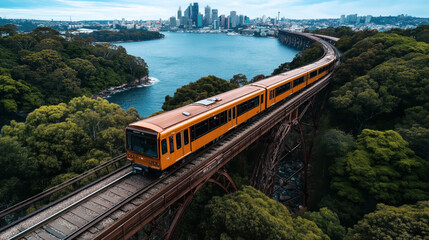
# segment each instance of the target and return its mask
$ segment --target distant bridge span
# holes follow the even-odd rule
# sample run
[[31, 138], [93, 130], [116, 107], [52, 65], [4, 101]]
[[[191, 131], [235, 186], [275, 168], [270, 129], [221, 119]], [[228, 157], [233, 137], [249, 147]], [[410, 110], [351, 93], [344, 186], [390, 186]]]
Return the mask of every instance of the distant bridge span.
[[[329, 84], [332, 72], [298, 93], [291, 96], [287, 101], [280, 103], [275, 107], [251, 120], [230, 133], [185, 164], [171, 171], [166, 175], [156, 179], [152, 179], [123, 172], [121, 177], [113, 181], [103, 189], [91, 194], [84, 194], [85, 200], [74, 200], [74, 204], [67, 204], [67, 210], [62, 211], [58, 210], [59, 214], [55, 216], [45, 215], [50, 210], [42, 211], [23, 222], [19, 222], [0, 233], [0, 239], [130, 239], [147, 224], [155, 222], [165, 210], [169, 209], [174, 203], [180, 203], [171, 225], [164, 227], [156, 226], [146, 230], [150, 232], [162, 228], [165, 233], [164, 238], [171, 239], [186, 207], [200, 187], [209, 182], [215, 183], [229, 193], [235, 191], [236, 187], [230, 176], [222, 169], [226, 164], [241, 152], [280, 123], [282, 127], [278, 138], [284, 137], [290, 130], [292, 126], [301, 126], [300, 122], [304, 115], [314, 102], [315, 96]], [[313, 41], [321, 42], [326, 53], [335, 54], [336, 50], [327, 42], [310, 34], [296, 33], [285, 31], [279, 31], [279, 38], [282, 42], [303, 48], [310, 46]], [[252, 184], [268, 195], [273, 195], [274, 179], [273, 169], [278, 168], [278, 161], [273, 161], [271, 157], [267, 157], [268, 161], [261, 163], [261, 169], [266, 169], [254, 174], [259, 177]], [[31, 227], [29, 222], [38, 222], [38, 226]], [[312, 63], [317, 66], [318, 62]]]

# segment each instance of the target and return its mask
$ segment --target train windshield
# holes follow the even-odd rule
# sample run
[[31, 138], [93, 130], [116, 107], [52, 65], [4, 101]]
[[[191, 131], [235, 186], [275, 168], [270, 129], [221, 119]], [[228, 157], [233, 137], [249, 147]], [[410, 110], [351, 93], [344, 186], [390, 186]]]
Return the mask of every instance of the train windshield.
[[157, 147], [157, 135], [133, 130], [128, 130], [126, 131], [127, 139], [126, 143], [127, 147], [127, 150], [146, 156], [154, 158], [158, 158]]

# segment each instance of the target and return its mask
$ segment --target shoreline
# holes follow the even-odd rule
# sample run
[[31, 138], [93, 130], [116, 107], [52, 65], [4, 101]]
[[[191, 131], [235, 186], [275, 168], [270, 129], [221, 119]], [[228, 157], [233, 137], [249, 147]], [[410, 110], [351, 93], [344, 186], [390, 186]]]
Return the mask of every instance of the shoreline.
[[144, 86], [149, 86], [153, 84], [154, 83], [153, 78], [152, 78], [148, 76], [144, 76], [144, 77], [135, 80], [129, 83], [126, 83], [121, 85], [108, 88], [101, 91], [97, 94], [93, 94], [92, 98], [97, 98], [99, 97], [104, 99], [109, 97], [111, 95], [120, 92], [125, 91], [129, 89]]

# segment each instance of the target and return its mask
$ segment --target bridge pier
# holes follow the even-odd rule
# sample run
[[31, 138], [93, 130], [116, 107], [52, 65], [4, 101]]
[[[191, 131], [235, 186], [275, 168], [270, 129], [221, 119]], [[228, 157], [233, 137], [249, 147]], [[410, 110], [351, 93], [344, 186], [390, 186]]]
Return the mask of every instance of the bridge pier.
[[302, 50], [307, 48], [310, 47], [313, 42], [312, 40], [305, 36], [298, 33], [286, 31], [282, 30], [283, 31], [279, 31], [278, 37], [279, 41], [288, 46], [290, 46], [297, 49]]
[[292, 208], [297, 208], [298, 206], [307, 207], [308, 199], [308, 179], [312, 148], [317, 133], [321, 115], [328, 96], [328, 91], [325, 91], [322, 97], [314, 96], [305, 104], [291, 112], [289, 116], [269, 132], [262, 138], [265, 150], [254, 164], [254, 169], [251, 180], [251, 185], [262, 192], [266, 195], [279, 201]]

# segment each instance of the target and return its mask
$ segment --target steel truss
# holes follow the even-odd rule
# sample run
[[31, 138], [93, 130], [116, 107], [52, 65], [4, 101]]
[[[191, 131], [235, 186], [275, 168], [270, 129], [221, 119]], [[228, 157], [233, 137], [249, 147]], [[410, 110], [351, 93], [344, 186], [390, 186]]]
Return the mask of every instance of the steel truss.
[[325, 105], [329, 91], [325, 90], [320, 101], [317, 94], [294, 111], [285, 119], [264, 136], [261, 140], [265, 150], [254, 164], [254, 169], [251, 181], [251, 185], [271, 198], [278, 200], [290, 208], [306, 208], [308, 201], [308, 177], [312, 150], [315, 137], [317, 133], [321, 115]]

